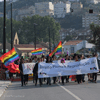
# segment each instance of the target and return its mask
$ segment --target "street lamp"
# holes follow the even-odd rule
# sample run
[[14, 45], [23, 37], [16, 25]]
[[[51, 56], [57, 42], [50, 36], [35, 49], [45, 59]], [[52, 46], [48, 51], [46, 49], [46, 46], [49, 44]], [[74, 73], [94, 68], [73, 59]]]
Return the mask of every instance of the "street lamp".
[[[55, 33], [54, 33], [53, 34], [53, 43], [55, 49]], [[54, 30], [53, 28], [53, 33], [54, 31]]]
[[11, 1], [11, 50], [13, 47], [13, 38], [12, 27], [12, 0]]
[[51, 44], [50, 33], [50, 28], [48, 26], [49, 38], [49, 53], [51, 53]]
[[3, 19], [4, 17], [3, 22], [4, 20], [3, 25], [3, 54], [6, 53], [6, 0], [4, 0], [4, 14]]
[[34, 23], [34, 30], [35, 36], [34, 40], [35, 48], [36, 50], [36, 25], [38, 24]]

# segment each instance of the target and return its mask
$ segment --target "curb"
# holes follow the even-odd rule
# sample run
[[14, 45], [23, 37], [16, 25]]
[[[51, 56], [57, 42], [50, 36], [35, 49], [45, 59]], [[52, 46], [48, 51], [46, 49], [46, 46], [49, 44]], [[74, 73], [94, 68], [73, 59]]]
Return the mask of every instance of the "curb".
[[9, 82], [9, 83], [2, 91], [0, 95], [0, 99], [1, 97], [7, 89], [9, 86], [10, 84], [11, 86], [11, 82]]

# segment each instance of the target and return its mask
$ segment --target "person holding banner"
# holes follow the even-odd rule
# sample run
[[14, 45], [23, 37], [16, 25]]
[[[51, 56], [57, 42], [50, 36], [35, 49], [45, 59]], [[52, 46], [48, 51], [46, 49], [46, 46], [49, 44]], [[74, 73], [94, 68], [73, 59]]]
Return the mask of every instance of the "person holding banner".
[[[81, 83], [82, 75], [76, 75], [77, 83], [80, 84]], [[75, 57], [75, 61], [79, 61], [78, 56], [77, 54]]]
[[[65, 76], [66, 80], [66, 83], [69, 82], [69, 76]], [[70, 60], [68, 54], [65, 56], [65, 60]]]
[[22, 64], [24, 63], [24, 59], [22, 58], [21, 58], [19, 66], [20, 73], [21, 79], [21, 85], [22, 87], [24, 82], [25, 84], [24, 80], [23, 69]]
[[[47, 55], [46, 62], [47, 63], [51, 63], [52, 61], [50, 57], [48, 56]], [[48, 84], [51, 85], [51, 78], [49, 78], [51, 77], [47, 78], [47, 86]]]
[[[82, 74], [82, 78], [81, 76], [82, 80], [81, 78], [82, 82], [85, 82], [84, 78], [85, 76], [85, 74]], [[80, 60], [84, 59], [84, 55], [81, 55], [80, 58]]]
[[[87, 74], [88, 76], [88, 81], [92, 81], [91, 80], [92, 76], [91, 78], [92, 74], [93, 73], [89, 73]], [[89, 54], [87, 57], [88, 58], [90, 58]]]
[[[64, 80], [66, 76], [62, 76], [61, 80], [62, 78], [62, 83], [64, 86]], [[65, 59], [63, 57], [61, 60], [61, 63], [65, 63]]]
[[[38, 57], [38, 62], [36, 63], [34, 68], [33, 71], [34, 76], [35, 80], [35, 86], [37, 86], [38, 74], [38, 65], [41, 61], [40, 57], [39, 59]], [[42, 80], [43, 79], [39, 78], [40, 87], [42, 84]]]
[[[97, 83], [97, 73], [93, 73], [93, 82]], [[92, 56], [97, 58], [98, 56], [99, 55], [95, 54]]]
[[[53, 77], [53, 84], [57, 83], [56, 82], [56, 77]], [[53, 62], [55, 59], [56, 61], [56, 56], [54, 54], [52, 57]]]
[[[37, 56], [34, 56], [32, 59], [33, 64], [34, 63], [37, 63]], [[35, 77], [33, 73], [33, 75], [33, 82], [34, 84], [34, 79]]]

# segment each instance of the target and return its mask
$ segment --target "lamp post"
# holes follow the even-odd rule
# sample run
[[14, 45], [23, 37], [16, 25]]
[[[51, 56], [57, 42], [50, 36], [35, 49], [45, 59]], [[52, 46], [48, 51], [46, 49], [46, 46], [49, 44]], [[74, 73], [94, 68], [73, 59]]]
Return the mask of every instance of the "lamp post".
[[11, 50], [13, 47], [13, 38], [12, 27], [12, 0], [11, 1]]
[[49, 53], [51, 53], [51, 44], [50, 33], [50, 28], [48, 28], [49, 36]]
[[36, 50], [36, 25], [38, 24], [34, 23], [34, 31], [35, 35], [34, 40], [35, 48]]
[[[55, 33], [53, 33], [53, 43], [55, 49]], [[54, 31], [54, 30], [53, 29], [53, 31]]]
[[3, 25], [3, 54], [6, 53], [6, 0], [4, 0], [4, 14], [3, 19], [4, 17], [3, 22], [4, 20]]

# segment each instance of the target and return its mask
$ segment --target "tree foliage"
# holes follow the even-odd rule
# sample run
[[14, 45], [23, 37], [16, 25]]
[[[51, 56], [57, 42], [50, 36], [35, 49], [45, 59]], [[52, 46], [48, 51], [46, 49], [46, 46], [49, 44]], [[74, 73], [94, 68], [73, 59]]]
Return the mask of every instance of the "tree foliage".
[[[22, 21], [17, 21], [13, 20], [13, 33], [17, 32], [19, 37], [20, 43], [26, 44], [24, 43], [27, 43], [34, 42], [35, 36], [36, 33], [36, 40], [37, 42], [41, 42], [43, 40], [44, 42], [48, 42], [49, 40], [49, 31], [50, 33], [51, 42], [53, 42], [53, 37], [55, 34], [55, 42], [58, 42], [59, 40], [59, 36], [60, 24], [56, 22], [55, 21], [52, 17], [48, 16], [42, 17], [38, 15], [35, 15], [35, 16], [23, 18]], [[6, 28], [6, 36], [8, 41], [10, 42], [11, 40], [10, 36], [11, 37], [10, 33], [11, 35], [11, 29], [10, 20], [7, 19], [6, 22], [7, 23]], [[0, 42], [2, 42], [3, 28], [3, 18], [0, 18], [0, 33], [1, 37], [0, 38]], [[38, 24], [36, 25], [34, 27], [34, 24]]]
[[91, 32], [93, 37], [90, 41], [95, 44], [98, 50], [100, 51], [100, 26], [93, 23], [91, 24], [90, 25]]

